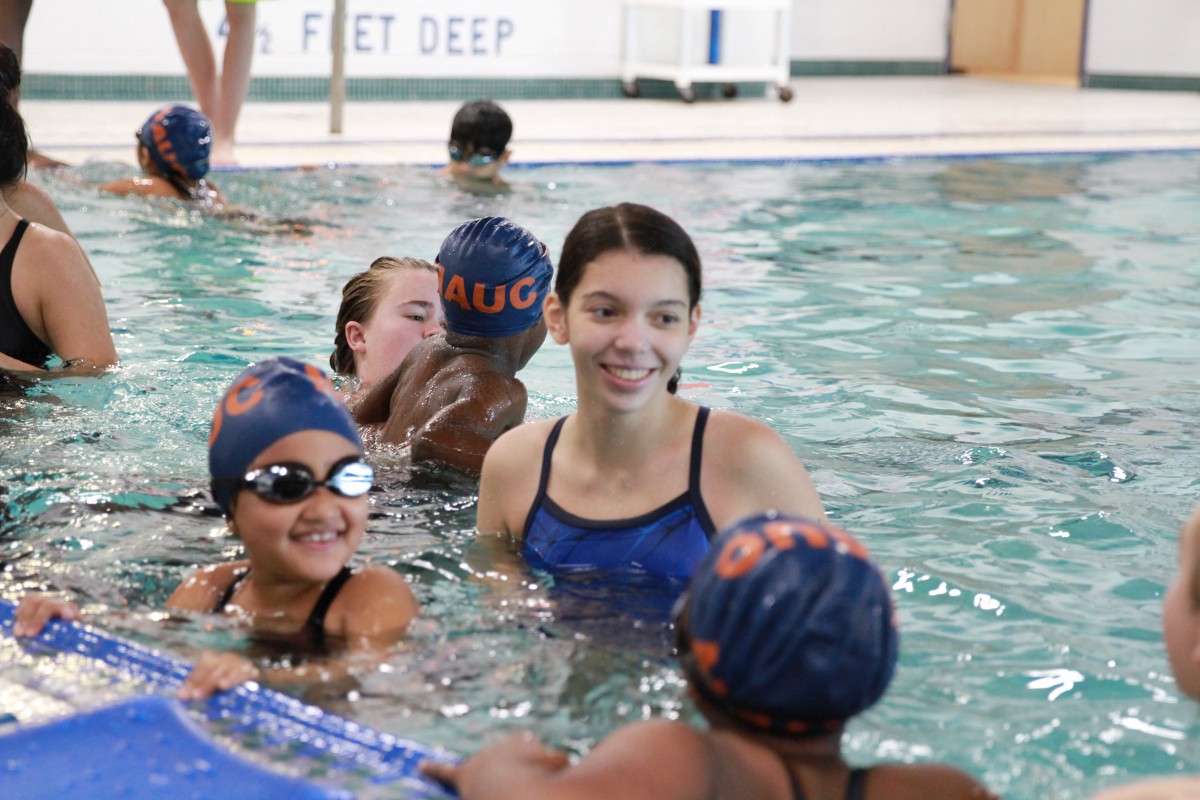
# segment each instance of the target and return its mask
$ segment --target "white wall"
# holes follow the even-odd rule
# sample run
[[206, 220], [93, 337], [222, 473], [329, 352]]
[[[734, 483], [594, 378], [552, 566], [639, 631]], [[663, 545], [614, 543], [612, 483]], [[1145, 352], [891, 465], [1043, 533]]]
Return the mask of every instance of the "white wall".
[[[347, 71], [351, 77], [617, 77], [621, 60], [622, 0], [348, 0]], [[36, 0], [26, 33], [25, 67], [30, 73], [182, 75], [184, 70], [160, 0]], [[942, 61], [945, 57], [950, 0], [793, 0], [790, 56], [792, 60], [899, 60]], [[1166, 75], [1200, 75], [1200, 0], [1091, 0], [1086, 68], [1089, 72]], [[330, 68], [328, 41], [333, 0], [275, 0], [259, 3], [259, 34], [253, 74], [263, 76], [327, 76]], [[760, 12], [726, 12], [724, 58], [728, 63], [761, 62], [774, 33], [771, 17]], [[661, 13], [639, 39], [644, 51], [660, 60], [675, 59], [679, 42], [678, 17]], [[199, 5], [210, 29], [216, 34], [223, 17], [223, 2], [202, 0]], [[706, 55], [706, 22], [699, 26], [690, 48], [696, 60]]]
[[1086, 71], [1092, 73], [1200, 76], [1200, 3], [1195, 0], [1091, 0], [1086, 58]]
[[793, 0], [793, 13], [791, 59], [796, 60], [883, 60], [942, 61], [946, 59], [950, 0]]

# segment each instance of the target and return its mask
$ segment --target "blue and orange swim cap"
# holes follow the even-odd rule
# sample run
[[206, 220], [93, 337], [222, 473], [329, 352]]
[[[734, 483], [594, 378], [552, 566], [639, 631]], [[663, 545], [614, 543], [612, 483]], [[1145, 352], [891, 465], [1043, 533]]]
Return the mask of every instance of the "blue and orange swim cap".
[[553, 270], [547, 247], [524, 228], [503, 217], [486, 217], [461, 224], [444, 239], [436, 258], [439, 273], [440, 291], [448, 331], [463, 335], [493, 338], [519, 333], [533, 326], [542, 317], [542, 303], [550, 288]]
[[[318, 368], [289, 357], [277, 357], [256, 364], [243, 371], [234, 381], [216, 407], [209, 437], [209, 459], [210, 475], [213, 480], [240, 477], [260, 454], [279, 440], [293, 433], [310, 430], [326, 430], [342, 436], [362, 451], [363, 447], [356, 424], [326, 374]], [[224, 513], [229, 514], [233, 491], [213, 484], [213, 496]]]
[[137, 130], [137, 139], [147, 150], [152, 160], [161, 171], [191, 180], [203, 178], [209, 172], [209, 158], [212, 141], [212, 130], [210, 121], [203, 113], [183, 105], [161, 107]]
[[676, 618], [682, 666], [696, 691], [719, 710], [753, 729], [780, 735], [803, 736], [838, 730], [845, 721], [879, 701], [893, 677], [900, 647], [889, 590], [861, 543], [835, 526], [771, 514], [749, 518], [721, 535], [695, 575]]

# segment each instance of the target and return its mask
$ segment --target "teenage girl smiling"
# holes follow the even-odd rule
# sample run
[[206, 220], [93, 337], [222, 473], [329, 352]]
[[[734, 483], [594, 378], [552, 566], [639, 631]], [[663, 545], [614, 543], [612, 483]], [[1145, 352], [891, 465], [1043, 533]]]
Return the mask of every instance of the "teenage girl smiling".
[[732, 412], [704, 408], [676, 396], [679, 366], [700, 323], [701, 263], [691, 238], [674, 220], [649, 207], [627, 203], [590, 211], [579, 220], [564, 242], [553, 293], [544, 301], [547, 325], [553, 341], [570, 346], [577, 381], [578, 412], [565, 418], [524, 424], [502, 435], [489, 450], [483, 466], [477, 514], [477, 529], [516, 536], [526, 559], [536, 567], [554, 570], [608, 570], [629, 567], [680, 578], [689, 577], [708, 549], [716, 531], [744, 517], [771, 509], [820, 521], [826, 518], [822, 503], [802, 463], [778, 434], [762, 423]]

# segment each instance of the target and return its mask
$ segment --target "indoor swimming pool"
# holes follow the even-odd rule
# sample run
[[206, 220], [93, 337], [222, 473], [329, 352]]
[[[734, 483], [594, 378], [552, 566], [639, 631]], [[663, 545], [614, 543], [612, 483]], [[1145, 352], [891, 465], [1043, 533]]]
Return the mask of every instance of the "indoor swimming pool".
[[[122, 366], [99, 379], [63, 379], [0, 394], [0, 597], [15, 600], [27, 588], [71, 591], [99, 626], [184, 656], [206, 646], [237, 647], [242, 634], [217, 619], [164, 620], [158, 612], [175, 584], [196, 565], [238, 555], [207, 493], [206, 436], [217, 396], [244, 365], [287, 354], [327, 368], [341, 284], [380, 255], [433, 257], [443, 237], [464, 219], [502, 214], [527, 227], [557, 255], [568, 229], [588, 209], [628, 200], [652, 205], [676, 218], [693, 236], [706, 266], [702, 324], [684, 363], [683, 397], [765, 420], [781, 433], [808, 467], [832, 520], [860, 536], [891, 582], [903, 636], [898, 677], [882, 703], [849, 726], [844, 745], [850, 762], [943, 760], [970, 771], [1009, 800], [1073, 800], [1132, 777], [1195, 770], [1197, 710], [1171, 679], [1159, 631], [1159, 604], [1174, 567], [1177, 529], [1200, 498], [1200, 153], [736, 164], [553, 165], [508, 170], [511, 192], [478, 196], [441, 183], [431, 170], [407, 167], [219, 173], [215, 180], [236, 204], [266, 217], [304, 219], [304, 235], [99, 194], [92, 186], [124, 171], [99, 162], [36, 178], [54, 194], [100, 276]], [[409, 469], [402, 452], [375, 453], [379, 473], [363, 555], [410, 577], [424, 614], [382, 667], [351, 685], [309, 690], [304, 697], [372, 727], [466, 753], [513, 730], [532, 728], [549, 742], [581, 754], [621, 723], [653, 716], [695, 717], [671, 657], [660, 589], [530, 575], [525, 586], [499, 591], [472, 577], [475, 484], [465, 478]], [[17, 686], [38, 660], [5, 640], [0, 645], [0, 726], [51, 717], [109, 696], [81, 681], [75, 694], [48, 701]], [[533, 419], [564, 415], [574, 408], [574, 375], [567, 350], [548, 341], [523, 373]]]

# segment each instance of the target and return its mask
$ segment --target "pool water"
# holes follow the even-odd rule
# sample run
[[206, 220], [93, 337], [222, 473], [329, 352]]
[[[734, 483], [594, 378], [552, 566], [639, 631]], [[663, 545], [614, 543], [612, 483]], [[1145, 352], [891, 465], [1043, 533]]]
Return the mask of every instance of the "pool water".
[[[1180, 695], [1168, 671], [1159, 633], [1159, 603], [1174, 568], [1176, 533], [1200, 494], [1200, 225], [1200, 154], [769, 164], [550, 166], [511, 170], [511, 193], [478, 197], [439, 183], [430, 170], [407, 168], [227, 173], [216, 181], [236, 203], [264, 214], [309, 219], [309, 235], [295, 236], [99, 194], [85, 185], [124, 173], [116, 164], [86, 164], [67, 177], [43, 176], [101, 276], [122, 366], [99, 380], [59, 380], [0, 397], [0, 595], [14, 600], [27, 588], [69, 589], [108, 629], [187, 654], [205, 646], [237, 646], [239, 632], [206, 620], [163, 622], [153, 613], [193, 566], [238, 555], [206, 495], [206, 433], [217, 395], [243, 366], [279, 353], [326, 365], [341, 284], [381, 254], [433, 257], [443, 236], [464, 219], [499, 213], [527, 226], [557, 253], [570, 226], [587, 209], [631, 199], [673, 214], [695, 237], [707, 271], [701, 330], [684, 363], [684, 397], [761, 418], [779, 430], [809, 467], [832, 518], [865, 541], [893, 586], [903, 634], [899, 675], [885, 701], [850, 726], [844, 743], [851, 762], [940, 760], [960, 765], [1012, 800], [1074, 799], [1135, 776], [1197, 770], [1196, 705]], [[470, 577], [482, 554], [472, 535], [476, 486], [463, 478], [409, 470], [400, 454], [383, 452], [364, 557], [393, 565], [412, 581], [425, 613], [385, 665], [351, 688], [311, 689], [305, 696], [363, 723], [466, 753], [515, 729], [534, 728], [548, 741], [582, 754], [620, 723], [655, 716], [691, 718], [656, 592], [529, 576], [524, 585], [498, 590]], [[523, 373], [534, 419], [570, 413], [574, 391], [569, 355], [549, 342]], [[52, 705], [16, 709], [20, 720], [61, 712]], [[0, 673], [30, 668], [10, 653]]]

